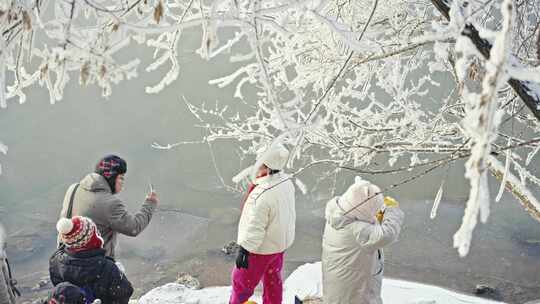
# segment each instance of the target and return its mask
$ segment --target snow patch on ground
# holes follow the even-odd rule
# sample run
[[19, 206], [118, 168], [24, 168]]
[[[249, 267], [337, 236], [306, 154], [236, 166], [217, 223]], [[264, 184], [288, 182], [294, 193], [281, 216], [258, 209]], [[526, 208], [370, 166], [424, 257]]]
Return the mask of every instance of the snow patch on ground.
[[[231, 287], [211, 287], [198, 290], [190, 289], [182, 285], [175, 283], [171, 283], [155, 288], [139, 299], [138, 304], [203, 304], [207, 303], [218, 304], [228, 304], [229, 296], [231, 291]], [[261, 303], [260, 297], [253, 297], [253, 299], [259, 303]]]
[[[457, 293], [440, 287], [394, 279], [384, 278], [382, 289], [382, 298], [385, 303], [398, 304], [490, 304], [502, 303]], [[228, 304], [231, 287], [215, 287], [193, 290], [175, 283], [170, 283], [163, 286], [153, 289], [139, 300], [138, 304]], [[293, 304], [295, 295], [302, 299], [318, 298], [322, 297], [322, 279], [321, 262], [301, 266], [291, 274], [284, 284], [285, 289], [283, 303], [288, 304]], [[262, 304], [260, 296], [256, 295], [251, 299]]]

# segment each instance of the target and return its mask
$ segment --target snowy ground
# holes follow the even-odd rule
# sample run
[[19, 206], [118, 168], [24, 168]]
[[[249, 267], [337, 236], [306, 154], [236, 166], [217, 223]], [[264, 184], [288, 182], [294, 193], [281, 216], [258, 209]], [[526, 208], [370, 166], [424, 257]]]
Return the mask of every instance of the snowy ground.
[[[384, 303], [399, 304], [489, 304], [502, 303], [461, 294], [435, 286], [428, 285], [392, 279], [383, 279], [383, 299]], [[152, 290], [141, 298], [138, 303], [145, 304], [227, 304], [230, 291], [230, 287], [214, 287], [197, 290], [192, 290], [175, 283], [171, 283]], [[284, 304], [293, 304], [295, 295], [302, 299], [320, 298], [322, 294], [322, 280], [321, 267], [320, 263], [306, 264], [300, 267], [289, 276], [285, 283]], [[259, 296], [254, 296], [252, 300], [262, 303]]]

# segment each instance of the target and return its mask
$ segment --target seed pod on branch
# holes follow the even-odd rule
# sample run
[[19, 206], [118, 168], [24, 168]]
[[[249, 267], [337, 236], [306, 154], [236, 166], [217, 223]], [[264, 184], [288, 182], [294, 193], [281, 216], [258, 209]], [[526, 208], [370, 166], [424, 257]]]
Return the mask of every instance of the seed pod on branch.
[[32, 30], [32, 27], [31, 20], [30, 16], [27, 11], [23, 11], [22, 14], [22, 19], [24, 27], [25, 30], [28, 31]]
[[105, 65], [101, 65], [99, 74], [102, 79], [105, 77], [107, 70], [107, 69]]
[[42, 81], [47, 77], [48, 69], [48, 64], [43, 65], [40, 69], [40, 80], [42, 80]]
[[157, 24], [159, 24], [161, 19], [163, 15], [163, 5], [161, 0], [160, 0], [154, 10], [154, 16], [153, 14], [154, 20], [155, 20]]
[[79, 80], [81, 85], [87, 85], [90, 73], [90, 64], [87, 60], [82, 66], [80, 72], [80, 78]]
[[477, 62], [472, 62], [468, 69], [468, 77], [473, 80], [477, 80], [480, 79], [480, 68]]

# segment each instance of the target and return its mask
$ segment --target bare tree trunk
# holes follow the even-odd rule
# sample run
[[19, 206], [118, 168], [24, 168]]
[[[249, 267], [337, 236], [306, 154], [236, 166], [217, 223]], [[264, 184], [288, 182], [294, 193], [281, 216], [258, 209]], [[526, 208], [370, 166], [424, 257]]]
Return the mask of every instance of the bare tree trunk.
[[[5, 259], [0, 256], [0, 304], [14, 304], [15, 302], [15, 296], [12, 291], [10, 285], [10, 280], [8, 272], [7, 265], [5, 262]], [[4, 250], [2, 249], [0, 248], [0, 250]], [[0, 251], [0, 255], [2, 254]]]
[[537, 57], [539, 61], [540, 59], [540, 29], [538, 32], [537, 45], [536, 43], [537, 49]]
[[6, 246], [6, 234], [4, 228], [0, 222], [0, 304], [15, 304], [15, 295], [11, 287], [11, 280], [9, 267], [7, 263]]
[[[540, 121], [540, 92], [535, 92], [531, 87], [530, 82], [513, 79], [508, 80], [509, 85], [513, 88], [516, 93], [530, 110], [535, 117]], [[490, 59], [490, 53], [492, 46], [490, 42], [480, 37], [479, 32], [472, 24], [468, 23], [463, 31], [463, 35], [468, 36], [478, 50], [486, 59]], [[449, 14], [450, 10], [449, 4], [452, 0], [431, 0], [432, 3], [447, 20], [450, 20]], [[538, 42], [539, 46], [538, 50], [540, 59], [540, 34]]]

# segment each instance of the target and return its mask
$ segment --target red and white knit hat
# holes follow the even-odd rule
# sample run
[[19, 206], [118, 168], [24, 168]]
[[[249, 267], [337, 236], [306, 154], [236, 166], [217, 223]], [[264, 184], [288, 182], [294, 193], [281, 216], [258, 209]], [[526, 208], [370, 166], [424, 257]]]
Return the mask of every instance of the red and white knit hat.
[[99, 233], [96, 226], [90, 218], [79, 216], [75, 216], [71, 219], [61, 218], [58, 222], [56, 226], [62, 241], [68, 250], [76, 252], [94, 249], [102, 248], [104, 242]]

